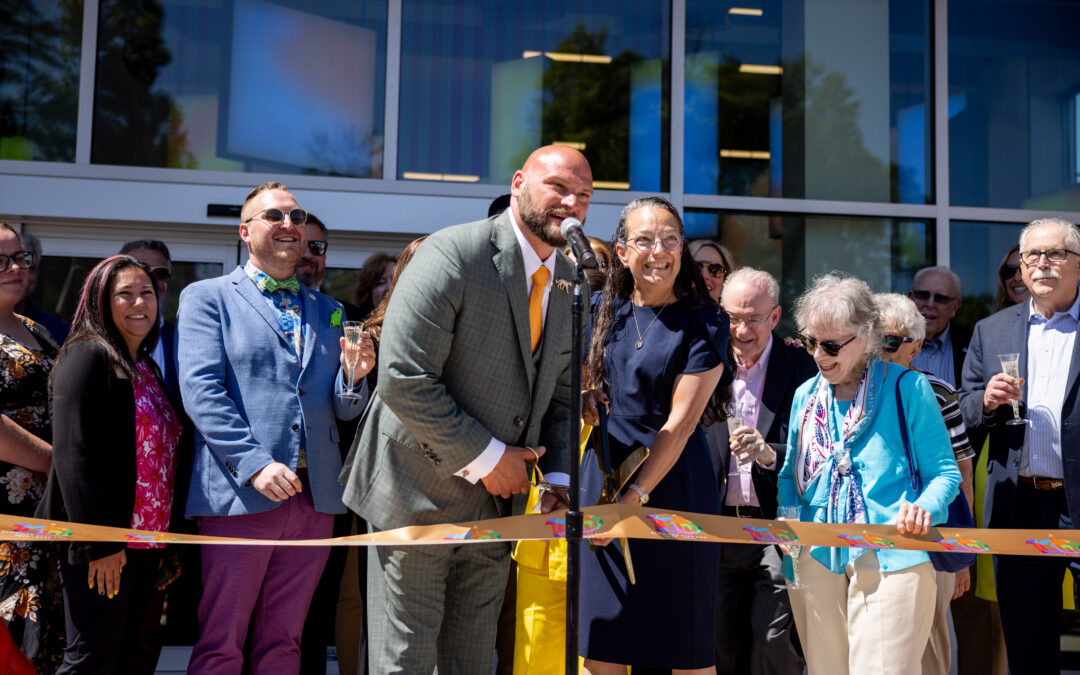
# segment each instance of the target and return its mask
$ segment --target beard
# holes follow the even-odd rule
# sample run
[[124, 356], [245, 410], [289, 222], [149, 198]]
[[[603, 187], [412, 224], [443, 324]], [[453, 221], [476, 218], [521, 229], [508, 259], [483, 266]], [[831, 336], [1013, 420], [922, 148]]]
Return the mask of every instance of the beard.
[[558, 206], [543, 210], [534, 207], [530, 198], [527, 184], [524, 184], [518, 200], [518, 210], [523, 223], [536, 237], [546, 244], [556, 247], [560, 247], [566, 245], [566, 240], [562, 235], [559, 226], [549, 226], [547, 222], [548, 216], [552, 215], [564, 217], [569, 217], [570, 213]]

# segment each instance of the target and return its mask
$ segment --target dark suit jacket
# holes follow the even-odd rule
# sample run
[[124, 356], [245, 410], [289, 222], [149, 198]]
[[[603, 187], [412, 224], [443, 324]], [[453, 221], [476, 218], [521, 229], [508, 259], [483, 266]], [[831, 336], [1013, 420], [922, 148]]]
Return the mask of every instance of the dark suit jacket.
[[[965, 424], [970, 429], [985, 433], [989, 438], [988, 476], [984, 507], [984, 526], [996, 528], [1012, 528], [1013, 508], [1026, 425], [1009, 426], [1003, 423], [1014, 415], [1010, 405], [1002, 405], [989, 415], [983, 415], [982, 405], [985, 388], [990, 379], [1002, 370], [997, 354], [1019, 353], [1019, 371], [1022, 376], [1028, 371], [1027, 334], [1029, 303], [1025, 302], [1002, 310], [976, 324], [964, 365], [960, 402]], [[1073, 518], [1080, 516], [1080, 383], [1080, 340], [1076, 340], [1069, 366], [1064, 402], [1060, 415], [1064, 481], [1069, 512]], [[1026, 399], [1020, 402], [1020, 416], [1026, 416]]]
[[969, 348], [969, 344], [972, 338], [972, 332], [964, 328], [951, 323], [949, 329], [953, 355], [954, 375], [956, 385], [955, 389], [959, 390], [962, 382], [963, 365]]
[[[756, 427], [777, 454], [775, 468], [770, 471], [753, 462], [751, 473], [756, 494], [766, 517], [775, 519], [777, 507], [777, 475], [785, 460], [789, 420], [793, 397], [797, 388], [818, 371], [811, 356], [803, 349], [787, 345], [774, 333], [773, 344], [763, 386], [761, 406]], [[726, 498], [727, 476], [731, 453], [726, 422], [720, 422], [704, 429], [716, 470], [721, 502]]]
[[[50, 379], [50, 407], [53, 424], [52, 463], [45, 492], [36, 512], [38, 518], [126, 528], [130, 526], [134, 507], [136, 478], [136, 457], [135, 406], [132, 381], [116, 373], [103, 346], [88, 340], [67, 347], [56, 360]], [[84, 564], [124, 549], [125, 544], [112, 542], [72, 542], [62, 545], [71, 564]], [[160, 381], [160, 374], [150, 360], [151, 365]], [[174, 488], [174, 503], [179, 494]]]

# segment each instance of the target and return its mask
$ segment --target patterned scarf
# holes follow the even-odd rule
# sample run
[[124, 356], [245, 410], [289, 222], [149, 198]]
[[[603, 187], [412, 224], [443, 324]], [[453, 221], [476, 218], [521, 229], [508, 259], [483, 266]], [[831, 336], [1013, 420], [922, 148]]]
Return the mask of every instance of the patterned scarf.
[[827, 468], [829, 475], [829, 493], [826, 522], [839, 523], [865, 522], [865, 507], [860, 476], [851, 463], [850, 450], [870, 426], [876, 413], [880, 397], [880, 389], [886, 374], [884, 364], [879, 359], [871, 357], [864, 368], [857, 391], [846, 413], [841, 434], [844, 440], [843, 449], [834, 446], [832, 429], [833, 387], [818, 373], [814, 388], [804, 406], [796, 442], [797, 452], [795, 468], [796, 484], [800, 497], [813, 486]]

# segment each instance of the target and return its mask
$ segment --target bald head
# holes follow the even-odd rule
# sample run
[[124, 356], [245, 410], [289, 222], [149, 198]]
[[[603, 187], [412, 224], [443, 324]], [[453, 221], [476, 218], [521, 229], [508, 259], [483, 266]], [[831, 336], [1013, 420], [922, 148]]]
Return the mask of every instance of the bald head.
[[511, 208], [518, 221], [525, 226], [526, 236], [542, 259], [546, 258], [554, 247], [566, 245], [559, 228], [566, 217], [573, 217], [584, 222], [593, 191], [591, 168], [583, 154], [569, 146], [551, 145], [537, 149], [529, 156], [521, 170], [515, 172], [511, 186]]

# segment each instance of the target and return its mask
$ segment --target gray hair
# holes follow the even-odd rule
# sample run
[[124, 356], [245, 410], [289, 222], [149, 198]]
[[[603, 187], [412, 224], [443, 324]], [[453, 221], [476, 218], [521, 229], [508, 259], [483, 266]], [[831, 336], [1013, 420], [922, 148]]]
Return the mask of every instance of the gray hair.
[[1064, 228], [1066, 231], [1065, 243], [1067, 248], [1074, 251], [1080, 251], [1080, 229], [1074, 224], [1061, 218], [1043, 218], [1032, 221], [1022, 229], [1019, 238], [1020, 252], [1026, 251], [1025, 241], [1029, 233], [1037, 229], [1049, 226], [1056, 226]]
[[[779, 299], [780, 289], [777, 280], [767, 272], [750, 267], [743, 267], [731, 273], [726, 277], [723, 292], [727, 292], [728, 288], [736, 284], [743, 284], [765, 290], [773, 306], [779, 305]], [[723, 298], [723, 294], [721, 294], [721, 303]]]
[[920, 278], [927, 273], [936, 272], [946, 274], [951, 280], [955, 289], [957, 297], [963, 296], [963, 287], [961, 279], [956, 273], [946, 266], [932, 266], [920, 269], [914, 275], [912, 282], [912, 286], [918, 284]]
[[806, 331], [809, 326], [843, 329], [850, 329], [865, 343], [867, 355], [880, 353], [884, 331], [881, 319], [870, 287], [860, 279], [834, 272], [814, 278], [810, 287], [795, 302], [795, 320], [800, 331]]
[[914, 302], [904, 295], [895, 293], [880, 293], [874, 295], [874, 300], [877, 305], [882, 320], [883, 328], [890, 325], [896, 327], [900, 333], [919, 342], [924, 341], [926, 333], [925, 319], [918, 310]]
[[29, 250], [33, 253], [35, 266], [39, 265], [42, 257], [42, 247], [41, 240], [35, 235], [24, 231], [18, 234], [21, 245], [24, 249]]

